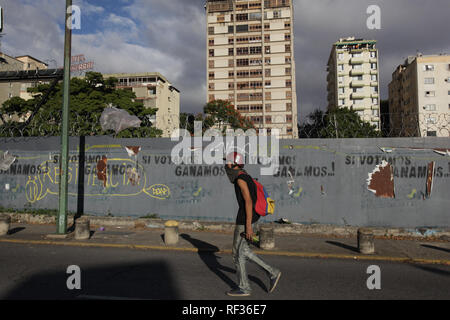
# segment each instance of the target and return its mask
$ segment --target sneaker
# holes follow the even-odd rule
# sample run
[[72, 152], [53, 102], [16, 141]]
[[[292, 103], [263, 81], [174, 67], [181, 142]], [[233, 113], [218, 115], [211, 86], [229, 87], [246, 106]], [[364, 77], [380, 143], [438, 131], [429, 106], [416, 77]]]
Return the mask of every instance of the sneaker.
[[250, 296], [250, 293], [245, 292], [238, 288], [239, 289], [235, 289], [228, 292], [227, 293], [228, 296], [237, 297], [241, 297]]
[[270, 284], [269, 293], [272, 293], [276, 287], [281, 276], [281, 272], [279, 272], [276, 277], [270, 279]]

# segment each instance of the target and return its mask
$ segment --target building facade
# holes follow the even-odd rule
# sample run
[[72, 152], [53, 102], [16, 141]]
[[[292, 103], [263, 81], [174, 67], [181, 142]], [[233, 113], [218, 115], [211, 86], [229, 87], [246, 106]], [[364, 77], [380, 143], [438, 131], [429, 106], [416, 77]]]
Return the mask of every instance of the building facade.
[[117, 74], [103, 74], [104, 79], [113, 77], [118, 79], [117, 88], [132, 90], [135, 94], [137, 100], [141, 100], [146, 108], [157, 108], [158, 110], [152, 121], [156, 128], [163, 131], [162, 137], [171, 137], [172, 132], [179, 128], [180, 106], [180, 91], [173, 86], [164, 76], [159, 73], [134, 73], [130, 74], [122, 73]]
[[294, 50], [293, 19], [293, 5], [291, 0], [210, 0], [206, 2], [207, 22], [207, 101], [218, 100], [228, 100], [243, 116], [248, 117], [254, 122], [256, 128], [267, 129], [269, 135], [274, 127], [280, 131], [280, 138], [298, 138], [297, 117], [297, 104]]
[[380, 129], [380, 106], [379, 73], [378, 69], [379, 63], [379, 55], [375, 40], [354, 39], [355, 37], [343, 38], [333, 44], [328, 63], [327, 89], [328, 93], [328, 110], [332, 110], [338, 108], [347, 108], [356, 111], [362, 120], [366, 121]]
[[392, 76], [392, 80], [389, 86], [389, 107], [391, 115], [390, 125], [393, 131], [399, 136], [408, 136], [425, 137], [429, 136], [450, 137], [450, 55], [419, 55], [408, 57], [403, 64], [397, 67]]
[[[28, 71], [33, 70], [47, 70], [48, 66], [47, 64], [30, 56], [12, 57], [3, 53], [0, 53], [0, 72]], [[28, 93], [28, 89], [42, 82], [33, 80], [23, 80], [25, 81], [20, 81], [0, 82], [0, 108], [4, 102], [14, 97], [19, 97], [28, 100], [32, 98], [31, 94]]]

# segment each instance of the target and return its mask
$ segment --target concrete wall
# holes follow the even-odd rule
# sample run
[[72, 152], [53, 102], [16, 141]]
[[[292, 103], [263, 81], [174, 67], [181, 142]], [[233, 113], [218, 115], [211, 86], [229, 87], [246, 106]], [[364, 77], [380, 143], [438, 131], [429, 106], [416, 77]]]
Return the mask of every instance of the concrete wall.
[[[293, 222], [361, 226], [404, 227], [450, 227], [450, 158], [446, 150], [450, 150], [450, 140], [443, 138], [409, 139], [349, 139], [327, 140], [280, 140], [280, 171], [273, 176], [260, 176], [259, 166], [249, 164], [248, 172], [261, 181], [272, 198], [276, 200], [276, 214], [263, 220], [272, 221], [286, 218]], [[115, 139], [107, 137], [75, 138], [70, 139], [69, 203], [70, 211], [102, 216], [109, 215], [138, 217], [156, 213], [162, 218], [191, 219], [203, 219], [213, 221], [234, 221], [237, 210], [234, 190], [227, 178], [222, 166], [176, 165], [170, 162], [171, 148], [178, 143], [166, 139]], [[54, 209], [58, 208], [59, 153], [60, 138], [23, 138], [0, 140], [0, 151], [8, 151], [18, 158], [7, 172], [0, 172], [0, 206], [7, 208], [47, 208]], [[106, 187], [96, 171], [103, 156], [107, 157]], [[427, 187], [428, 165], [434, 162], [433, 188]], [[126, 150], [127, 146], [142, 147], [137, 156], [129, 155]], [[373, 173], [371, 185], [372, 191], [368, 190], [369, 173]], [[139, 181], [133, 181], [133, 170], [140, 175]], [[391, 165], [375, 169], [384, 160]], [[382, 175], [392, 169], [392, 179]]]

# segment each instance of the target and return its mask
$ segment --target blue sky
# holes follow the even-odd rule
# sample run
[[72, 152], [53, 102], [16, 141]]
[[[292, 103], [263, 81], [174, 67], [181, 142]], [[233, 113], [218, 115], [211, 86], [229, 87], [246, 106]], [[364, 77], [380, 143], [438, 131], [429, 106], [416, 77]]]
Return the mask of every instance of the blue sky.
[[[181, 112], [200, 113], [206, 101], [206, 20], [203, 0], [73, 0], [81, 9], [82, 29], [73, 33], [73, 54], [84, 54], [86, 58], [95, 62], [95, 70], [103, 73], [120, 72], [162, 72], [181, 92]], [[315, 109], [326, 109], [326, 66], [332, 44], [340, 38], [350, 36], [377, 40], [380, 54], [380, 82], [382, 98], [387, 98], [387, 90], [393, 70], [410, 55], [414, 55], [419, 51], [426, 54], [450, 53], [450, 41], [448, 35], [448, 14], [450, 10], [450, 0], [294, 0], [294, 32], [298, 109], [301, 120]], [[64, 42], [63, 23], [65, 0], [0, 0], [0, 5], [5, 8], [5, 23], [4, 34], [1, 40], [1, 51], [12, 56], [29, 55], [48, 62], [50, 66], [62, 66]], [[381, 7], [381, 30], [370, 30], [366, 27], [367, 7], [375, 4]]]

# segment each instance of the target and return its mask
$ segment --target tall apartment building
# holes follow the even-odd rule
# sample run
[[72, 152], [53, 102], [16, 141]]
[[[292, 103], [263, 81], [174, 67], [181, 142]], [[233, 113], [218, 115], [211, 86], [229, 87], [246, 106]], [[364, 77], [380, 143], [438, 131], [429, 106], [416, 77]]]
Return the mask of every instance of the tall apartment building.
[[146, 108], [158, 108], [156, 115], [152, 118], [152, 123], [154, 123], [155, 127], [163, 131], [162, 137], [171, 137], [172, 132], [179, 128], [180, 106], [180, 91], [173, 86], [164, 76], [159, 73], [134, 73], [130, 74], [122, 73], [117, 74], [103, 74], [104, 79], [113, 77], [118, 79], [118, 83], [117, 88], [131, 90], [135, 93], [137, 100], [141, 100]]
[[362, 120], [366, 121], [380, 129], [380, 104], [379, 81], [379, 73], [378, 68], [379, 64], [378, 51], [375, 40], [354, 39], [355, 37], [342, 38], [337, 42], [333, 44], [328, 63], [327, 89], [328, 93], [328, 109], [346, 108], [354, 110], [358, 113]]
[[424, 137], [429, 136], [450, 137], [450, 55], [425, 55], [419, 54], [416, 56], [411, 56], [407, 58], [403, 65], [398, 66], [392, 76], [392, 80], [389, 86], [389, 107], [391, 115], [390, 127], [397, 136], [409, 136]]
[[268, 133], [275, 128], [280, 129], [280, 138], [298, 138], [297, 117], [297, 104], [295, 74], [293, 23], [293, 5], [291, 0], [210, 0], [206, 2], [207, 20], [207, 100], [229, 100], [243, 116], [248, 117], [255, 123], [255, 127], [267, 129]]

